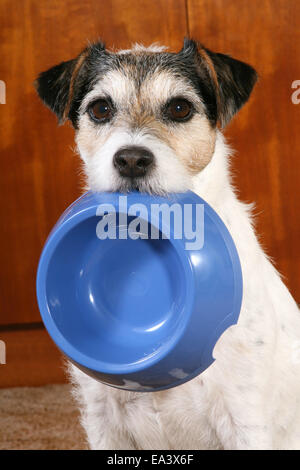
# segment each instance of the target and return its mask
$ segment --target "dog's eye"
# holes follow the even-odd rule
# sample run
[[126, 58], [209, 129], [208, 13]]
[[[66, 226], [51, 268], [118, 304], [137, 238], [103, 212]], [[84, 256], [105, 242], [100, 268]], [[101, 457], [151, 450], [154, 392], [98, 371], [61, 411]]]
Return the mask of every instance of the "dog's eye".
[[192, 104], [188, 101], [184, 99], [180, 98], [176, 98], [171, 100], [167, 107], [167, 113], [169, 118], [175, 121], [183, 121], [187, 120], [191, 117], [192, 113]]
[[91, 117], [94, 121], [99, 122], [105, 122], [111, 119], [112, 118], [113, 110], [111, 103], [107, 100], [103, 99], [99, 99], [90, 106], [88, 110]]

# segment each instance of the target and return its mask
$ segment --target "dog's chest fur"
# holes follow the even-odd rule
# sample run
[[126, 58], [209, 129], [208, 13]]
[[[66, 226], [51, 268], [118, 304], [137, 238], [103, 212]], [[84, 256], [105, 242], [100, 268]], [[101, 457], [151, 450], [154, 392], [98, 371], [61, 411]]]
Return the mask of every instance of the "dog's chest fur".
[[293, 349], [300, 336], [300, 319], [298, 307], [259, 245], [252, 227], [249, 207], [238, 201], [231, 186], [228, 170], [228, 150], [220, 133], [217, 138], [216, 149], [210, 164], [195, 178], [193, 190], [206, 200], [219, 214], [227, 226], [236, 244], [242, 265], [244, 288], [242, 308], [238, 324], [225, 332], [216, 345], [214, 352], [215, 363], [201, 375], [179, 387], [162, 392], [146, 393], [126, 392], [103, 385], [90, 378], [71, 365], [70, 372], [75, 385], [74, 392], [81, 405], [82, 419], [91, 447], [97, 449], [225, 449], [300, 448], [300, 365], [293, 355]]

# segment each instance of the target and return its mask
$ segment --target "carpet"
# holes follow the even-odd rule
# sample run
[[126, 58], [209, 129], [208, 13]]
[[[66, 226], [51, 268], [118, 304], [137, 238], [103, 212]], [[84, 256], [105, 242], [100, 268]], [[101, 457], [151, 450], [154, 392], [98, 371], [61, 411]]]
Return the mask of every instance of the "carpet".
[[15, 450], [27, 449], [28, 450], [73, 450], [77, 449], [82, 450], [87, 449], [87, 445], [85, 435], [79, 423], [79, 415], [70, 392], [70, 385], [48, 385], [41, 387], [27, 387], [0, 389], [0, 449]]

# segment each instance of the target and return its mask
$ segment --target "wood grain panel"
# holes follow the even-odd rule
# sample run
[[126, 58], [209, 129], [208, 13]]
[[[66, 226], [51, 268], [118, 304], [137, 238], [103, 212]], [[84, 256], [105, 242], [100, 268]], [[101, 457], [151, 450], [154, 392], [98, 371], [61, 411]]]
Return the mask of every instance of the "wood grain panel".
[[300, 117], [300, 105], [293, 104], [291, 100], [292, 90], [291, 85], [294, 80], [300, 79], [300, 29], [299, 25], [300, 11], [300, 2], [296, 0], [210, 0], [188, 0], [189, 29], [191, 36], [199, 40], [212, 50], [230, 54], [253, 65], [261, 76], [250, 101], [233, 121], [226, 132], [229, 141], [237, 151], [232, 163], [242, 200], [256, 202], [257, 228], [266, 251], [276, 260], [276, 266], [285, 277], [288, 285], [298, 302], [300, 301], [300, 253], [299, 249], [300, 221], [299, 213], [300, 139], [299, 127]]
[[37, 386], [55, 383], [62, 383], [66, 382], [64, 367], [62, 356], [53, 343], [45, 329], [41, 328], [37, 329], [33, 329], [14, 331], [0, 331], [0, 340], [5, 342], [6, 348], [6, 364], [0, 364], [0, 388], [19, 386]]
[[179, 49], [186, 30], [185, 0], [114, 0], [109, 1], [89, 0], [54, 0], [43, 2], [36, 0], [2, 0], [0, 6], [0, 79], [5, 81], [7, 90], [6, 105], [0, 105], [0, 141], [1, 163], [0, 181], [1, 189], [0, 215], [1, 219], [0, 244], [1, 248], [0, 293], [1, 297], [0, 324], [38, 321], [39, 315], [35, 299], [35, 276], [40, 251], [48, 233], [62, 211], [81, 191], [79, 159], [74, 155], [73, 131], [69, 125], [57, 129], [56, 118], [44, 107], [35, 94], [33, 83], [38, 73], [62, 61], [74, 57], [89, 41], [102, 37], [109, 47], [129, 47], [131, 42], [141, 41], [147, 44], [157, 41], [168, 44], [172, 48]]

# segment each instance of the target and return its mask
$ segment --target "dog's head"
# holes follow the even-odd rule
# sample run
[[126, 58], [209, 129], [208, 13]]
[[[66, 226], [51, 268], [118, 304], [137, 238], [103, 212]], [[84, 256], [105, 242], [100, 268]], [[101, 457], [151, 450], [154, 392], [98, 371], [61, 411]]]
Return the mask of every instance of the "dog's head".
[[90, 45], [75, 59], [62, 63], [40, 74], [36, 82], [37, 91], [43, 100], [57, 115], [61, 124], [69, 118], [76, 131], [76, 140], [79, 152], [84, 163], [88, 186], [95, 191], [127, 191], [131, 189], [157, 193], [184, 191], [189, 187], [191, 178], [208, 164], [213, 154], [218, 122], [223, 128], [247, 100], [257, 77], [255, 70], [250, 66], [226, 55], [212, 52], [188, 38], [179, 53], [167, 53], [164, 48], [154, 46], [147, 48], [138, 45], [129, 50], [114, 53], [105, 49], [102, 43]]

